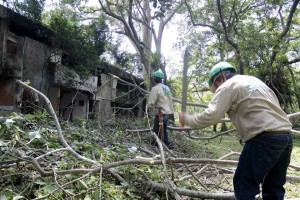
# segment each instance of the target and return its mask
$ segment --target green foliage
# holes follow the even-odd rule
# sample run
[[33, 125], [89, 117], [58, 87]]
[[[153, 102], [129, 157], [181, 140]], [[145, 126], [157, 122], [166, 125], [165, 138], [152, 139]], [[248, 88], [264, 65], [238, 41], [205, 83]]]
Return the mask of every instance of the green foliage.
[[51, 37], [52, 45], [59, 50], [63, 50], [62, 64], [74, 68], [79, 75], [84, 76], [94, 72], [99, 65], [100, 64], [100, 60], [99, 56], [105, 51], [106, 39], [106, 33], [107, 25], [105, 24], [105, 20], [103, 16], [101, 16], [96, 20], [91, 21], [90, 24], [85, 25], [81, 24], [79, 16], [75, 13], [65, 7], [60, 10], [51, 11], [51, 16], [48, 22], [47, 22], [52, 30], [56, 33]]
[[[8, 0], [7, 2], [7, 6], [16, 12], [26, 17], [35, 21], [41, 21], [42, 11], [43, 13], [45, 2], [45, 0], [28, 0], [14, 1], [10, 1]], [[4, 2], [6, 2], [5, 0]]]
[[115, 63], [116, 65], [121, 67], [124, 70], [130, 73], [133, 73], [137, 71], [135, 64], [135, 55], [131, 53], [129, 53], [125, 51], [120, 50], [120, 43], [116, 44], [112, 44], [108, 45], [107, 49], [106, 49], [108, 54], [108, 51], [112, 56], [115, 61]]
[[165, 60], [164, 56], [159, 53], [155, 52], [157, 53], [153, 53], [151, 59], [151, 68], [154, 70], [160, 69], [164, 69], [166, 64], [166, 60]]
[[[38, 157], [48, 152], [62, 148], [59, 142], [55, 128], [51, 125], [49, 116], [42, 112], [31, 115], [25, 115], [11, 114], [0, 127], [0, 150], [2, 154], [1, 169], [4, 173], [0, 178], [0, 197], [7, 199], [32, 199], [40, 197], [47, 199], [63, 199], [67, 198], [80, 199], [99, 199], [101, 193], [102, 199], [143, 199], [146, 193], [150, 199], [166, 199], [164, 192], [156, 192], [138, 182], [146, 176], [153, 181], [163, 183], [165, 176], [162, 165], [123, 165], [114, 168], [126, 182], [120, 184], [108, 173], [104, 170], [101, 175], [97, 173], [85, 174], [57, 174], [53, 177], [42, 177], [33, 165], [21, 161], [13, 163], [11, 167], [5, 165], [2, 161], [9, 161], [22, 156]], [[147, 153], [138, 150], [130, 151], [129, 146], [142, 147], [159, 154], [157, 147], [149, 145], [152, 136], [148, 133], [128, 133], [123, 130], [128, 129], [143, 128], [147, 126], [144, 121], [124, 118], [116, 120], [111, 126], [102, 126], [100, 130], [84, 120], [79, 120], [75, 123], [61, 123], [64, 137], [73, 149], [81, 155], [97, 160], [99, 164], [105, 164], [132, 159], [138, 156], [151, 158]], [[176, 131], [169, 131], [170, 140], [174, 145], [173, 153], [178, 157], [195, 158], [206, 158], [217, 159], [231, 152], [240, 152], [242, 148], [238, 141], [238, 134], [234, 133], [210, 140], [193, 140]], [[67, 151], [60, 151], [38, 160], [39, 165], [46, 171], [55, 171], [81, 169], [89, 169], [95, 166], [77, 159]], [[218, 187], [208, 184], [210, 192], [219, 192], [220, 188], [232, 191], [231, 179], [233, 174], [214, 173], [217, 168], [212, 167], [205, 179], [204, 184], [208, 181], [218, 183]], [[203, 190], [202, 186], [193, 178], [175, 183], [178, 187], [182, 187], [195, 190]], [[172, 164], [172, 171], [170, 166], [167, 166], [168, 177], [179, 177], [187, 174], [182, 173], [183, 168]], [[287, 197], [291, 198], [299, 196], [297, 184], [287, 182]], [[299, 151], [299, 137], [295, 137], [294, 147], [292, 157], [292, 164], [299, 165], [297, 158]], [[198, 137], [207, 137], [215, 135], [210, 128], [196, 131], [191, 135]], [[238, 154], [225, 159], [238, 160]], [[299, 177], [298, 173], [292, 170], [288, 172]], [[174, 156], [165, 151], [166, 156]]]
[[[299, 34], [298, 30], [299, 22], [299, 12], [294, 13], [292, 22], [286, 35], [281, 35], [284, 31], [287, 19], [291, 11], [292, 3], [285, 1], [269, 1], [262, 5], [258, 2], [246, 2], [227, 0], [220, 2], [220, 10], [215, 1], [206, 1], [198, 4], [194, 3], [188, 3], [190, 10], [190, 15], [195, 25], [194, 29], [186, 39], [186, 43], [191, 47], [193, 56], [191, 60], [191, 65], [199, 66], [191, 69], [191, 80], [194, 81], [194, 77], [198, 77], [200, 90], [208, 87], [203, 84], [207, 72], [214, 64], [220, 61], [227, 61], [234, 65], [239, 69], [244, 70], [244, 73], [256, 76], [269, 85], [277, 95], [282, 106], [287, 110], [293, 110], [299, 101], [299, 96], [295, 91], [299, 91], [299, 87], [294, 85], [289, 70], [294, 72], [294, 68], [291, 61], [298, 57], [299, 53]], [[221, 10], [223, 22], [221, 22], [220, 12]]]

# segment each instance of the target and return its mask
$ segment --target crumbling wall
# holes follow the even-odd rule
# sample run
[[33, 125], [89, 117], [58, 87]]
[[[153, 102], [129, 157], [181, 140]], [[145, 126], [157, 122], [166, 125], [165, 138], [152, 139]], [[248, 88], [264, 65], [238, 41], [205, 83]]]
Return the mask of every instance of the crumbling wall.
[[59, 110], [60, 108], [60, 117], [65, 119], [68, 120], [83, 119], [87, 119], [88, 117], [89, 112], [88, 107], [89, 109], [89, 95], [85, 93], [79, 92], [66, 91], [62, 91], [61, 94], [61, 98], [60, 105]]
[[5, 61], [4, 57], [6, 52], [6, 47], [5, 49], [6, 43], [5, 44], [6, 39], [8, 30], [7, 25], [7, 24], [6, 20], [4, 20], [0, 18], [0, 74], [4, 73], [3, 72], [4, 65]]
[[48, 90], [48, 89], [53, 81], [54, 66], [49, 63], [49, 59], [51, 54], [51, 48], [46, 45], [42, 43], [27, 37], [25, 37], [24, 45], [23, 66], [23, 76], [22, 80], [24, 81], [29, 80], [32, 84], [33, 87], [45, 94], [47, 94]]
[[100, 75], [101, 79], [101, 85], [97, 92], [96, 93], [96, 100], [98, 101], [96, 105], [96, 108], [99, 109], [98, 112], [98, 118], [100, 121], [101, 122], [107, 122], [107, 120], [111, 120], [114, 118], [114, 114], [112, 109], [111, 106], [111, 102], [113, 98], [116, 94], [114, 93], [117, 91], [113, 90], [112, 91], [113, 85], [113, 80], [111, 76], [106, 74], [102, 74]]

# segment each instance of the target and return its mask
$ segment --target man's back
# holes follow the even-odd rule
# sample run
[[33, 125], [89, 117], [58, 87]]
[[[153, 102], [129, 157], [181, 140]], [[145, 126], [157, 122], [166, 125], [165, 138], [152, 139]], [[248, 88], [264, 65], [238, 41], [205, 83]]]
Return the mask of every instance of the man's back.
[[[237, 75], [227, 80], [216, 92], [216, 96], [219, 93], [226, 93], [225, 97], [230, 98], [231, 104], [227, 112], [230, 118], [235, 125], [238, 131], [241, 135], [243, 141], [247, 141], [263, 131], [286, 131], [291, 129], [291, 124], [288, 119], [288, 118], [280, 106], [277, 98], [273, 91], [265, 84], [257, 78], [251, 76], [243, 75]], [[224, 94], [219, 94], [222, 96]]]
[[163, 114], [173, 114], [174, 112], [173, 104], [172, 99], [172, 95], [170, 90], [169, 87], [161, 83], [157, 83], [151, 90], [148, 102], [148, 106], [152, 107], [153, 106], [160, 109]]

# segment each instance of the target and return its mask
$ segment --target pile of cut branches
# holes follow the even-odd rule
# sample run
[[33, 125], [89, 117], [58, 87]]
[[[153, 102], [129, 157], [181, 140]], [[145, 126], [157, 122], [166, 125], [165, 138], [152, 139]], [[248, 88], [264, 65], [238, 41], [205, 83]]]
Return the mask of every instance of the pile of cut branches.
[[[123, 124], [121, 119], [109, 126], [95, 126], [92, 122], [80, 121], [74, 123], [59, 121], [49, 103], [49, 108], [49, 113], [42, 111], [38, 112], [33, 115], [22, 115], [14, 113], [2, 121], [0, 127], [0, 199], [150, 199], [188, 199], [192, 198], [209, 199], [234, 199], [232, 183], [232, 178], [240, 151], [242, 147], [239, 143], [234, 132], [226, 132], [215, 137], [211, 131], [207, 129], [187, 134], [187, 130], [174, 128], [170, 132], [170, 140], [174, 145], [174, 150], [169, 150], [152, 131], [144, 132], [135, 126], [135, 131], [124, 130], [131, 124], [127, 121]], [[295, 146], [289, 171], [287, 187], [287, 198], [300, 196], [298, 189], [300, 173], [299, 169], [300, 139], [295, 133]]]

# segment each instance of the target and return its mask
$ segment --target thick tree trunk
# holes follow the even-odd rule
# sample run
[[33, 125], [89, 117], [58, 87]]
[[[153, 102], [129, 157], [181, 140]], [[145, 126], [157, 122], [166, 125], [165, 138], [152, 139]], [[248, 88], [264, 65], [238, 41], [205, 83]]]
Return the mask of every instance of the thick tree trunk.
[[144, 9], [146, 19], [145, 20], [146, 25], [143, 26], [142, 31], [142, 36], [143, 36], [142, 40], [144, 52], [143, 60], [144, 68], [144, 79], [146, 83], [147, 89], [148, 90], [150, 89], [151, 71], [151, 57], [152, 53], [151, 48], [152, 39], [151, 30], [149, 29], [151, 22], [151, 11], [148, 0], [144, 0], [146, 1], [143, 1], [143, 11]]

